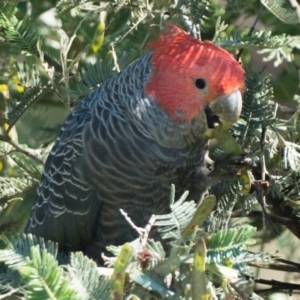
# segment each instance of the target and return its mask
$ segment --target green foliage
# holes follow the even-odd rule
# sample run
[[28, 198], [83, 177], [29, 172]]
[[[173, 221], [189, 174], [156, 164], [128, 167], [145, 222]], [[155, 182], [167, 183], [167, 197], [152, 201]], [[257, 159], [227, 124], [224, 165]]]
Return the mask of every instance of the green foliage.
[[37, 54], [37, 47], [39, 36], [37, 32], [38, 31], [34, 29], [34, 25], [26, 14], [24, 18], [23, 18], [21, 22], [16, 18], [17, 7], [13, 4], [7, 4], [0, 10], [0, 27], [2, 27], [4, 31], [6, 39], [11, 42], [16, 44], [24, 53], [29, 54]]
[[[168, 239], [174, 237], [174, 229], [176, 230], [175, 234], [177, 237], [187, 225], [196, 211], [196, 206], [195, 202], [191, 201], [185, 201], [186, 197], [188, 196], [188, 192], [185, 192], [182, 196], [178, 201], [174, 203], [175, 188], [173, 185], [171, 188], [171, 206], [170, 204], [171, 213], [166, 215], [158, 216], [157, 215], [155, 225], [160, 227], [160, 233], [163, 239]], [[178, 207], [182, 207], [179, 211]]]
[[[142, 299], [158, 298], [185, 299], [209, 297], [246, 299], [254, 291], [250, 280], [256, 280], [248, 265], [283, 268], [276, 256], [261, 252], [255, 253], [247, 250], [247, 244], [260, 225], [247, 218], [234, 224], [233, 216], [246, 216], [256, 212], [262, 215], [267, 227], [260, 231], [272, 236], [272, 218], [300, 238], [298, 226], [300, 215], [299, 186], [300, 182], [299, 109], [295, 106], [291, 115], [283, 115], [275, 102], [299, 104], [298, 85], [300, 40], [297, 11], [291, 7], [291, 1], [275, 0], [248, 1], [226, 0], [226, 6], [219, 1], [203, 0], [106, 1], [68, 0], [53, 1], [4, 1], [0, 7], [0, 233], [7, 236], [0, 245], [0, 298], [4, 295], [17, 295], [27, 299], [109, 299], [116, 295]], [[80, 253], [72, 253], [63, 260], [57, 252], [57, 245], [31, 236], [13, 236], [18, 231], [22, 231], [27, 219], [44, 163], [59, 128], [68, 112], [86, 95], [147, 51], [147, 42], [156, 38], [166, 19], [183, 28], [198, 38], [209, 39], [239, 57], [246, 71], [246, 86], [241, 117], [228, 133], [216, 135], [210, 146], [210, 157], [220, 164], [218, 183], [208, 190], [208, 194], [198, 206], [194, 201], [186, 202], [187, 192], [175, 202], [175, 186], [171, 187], [170, 214], [152, 217], [150, 225], [160, 233], [161, 241], [147, 239], [149, 229], [142, 231], [142, 236], [128, 245], [131, 255], [122, 254], [122, 247], [110, 246], [112, 257], [107, 259], [107, 268], [98, 268], [96, 264]], [[248, 17], [251, 25], [247, 27], [237, 20]], [[257, 204], [268, 201], [270, 216], [266, 215], [266, 208]], [[252, 159], [251, 168], [244, 164], [244, 157]], [[257, 51], [264, 56], [263, 62], [255, 63], [258, 59]], [[286, 71], [275, 70], [272, 66], [279, 66]], [[108, 278], [113, 272], [112, 266], [115, 271], [112, 282]], [[261, 27], [251, 28], [258, 20]], [[295, 83], [291, 90], [289, 82]], [[275, 291], [282, 291], [280, 285]], [[262, 67], [266, 63], [268, 68]]]
[[37, 186], [37, 182], [36, 181], [32, 181], [29, 179], [23, 178], [25, 179], [19, 178], [12, 178], [0, 177], [0, 200], [5, 200], [9, 199], [8, 203], [15, 200], [14, 198], [20, 197], [21, 196], [28, 191], [36, 190]]
[[259, 135], [257, 135], [256, 131], [271, 124], [274, 120], [275, 116], [275, 112], [276, 106], [272, 103], [273, 95], [271, 81], [269, 77], [263, 75], [263, 70], [257, 73], [253, 72], [247, 72], [246, 83], [246, 92], [243, 98], [243, 108], [242, 112], [241, 117], [237, 123], [234, 127], [234, 133], [240, 140], [242, 147], [251, 146], [258, 141]]
[[88, 64], [85, 69], [82, 70], [80, 81], [78, 81], [78, 86], [82, 95], [86, 95], [88, 94], [94, 89], [106, 80], [112, 76], [117, 73], [113, 70], [113, 63], [111, 62], [108, 59], [104, 61], [98, 61], [94, 64]]
[[270, 0], [261, 0], [265, 7], [269, 9], [272, 13], [284, 23], [295, 24], [300, 22], [300, 19], [295, 10], [296, 9], [291, 6], [286, 6], [286, 1], [282, 0], [278, 0], [274, 1]]
[[[241, 34], [237, 33], [234, 37], [220, 38], [216, 40], [217, 44], [229, 50], [235, 49], [248, 48], [246, 49], [255, 48], [268, 48], [275, 49], [279, 48], [280, 49], [286, 46], [292, 46], [291, 44], [296, 38], [291, 36], [281, 35], [272, 36], [272, 31], [255, 31], [251, 37], [247, 36], [242, 36]], [[292, 51], [293, 47], [291, 47], [290, 51]]]
[[5, 240], [9, 246], [7, 250], [2, 250], [0, 256], [0, 262], [4, 263], [6, 267], [1, 269], [0, 284], [0, 289], [1, 295], [12, 291], [23, 295], [28, 299], [108, 299], [108, 289], [107, 280], [99, 280], [96, 264], [89, 260], [80, 253], [72, 254], [70, 261], [70, 265], [65, 269], [63, 266], [59, 266], [56, 259], [57, 253], [57, 245], [52, 242], [46, 242], [41, 238], [36, 238], [30, 235], [27, 236], [23, 235], [9, 240]]
[[71, 254], [70, 264], [67, 268], [69, 274], [71, 278], [70, 284], [76, 292], [80, 299], [95, 299], [104, 300], [109, 299], [110, 295], [110, 291], [109, 282], [104, 276], [99, 276], [99, 272], [96, 264], [85, 256], [80, 252]]
[[126, 243], [122, 248], [116, 260], [114, 267], [114, 271], [110, 279], [111, 283], [111, 292], [112, 298], [117, 299], [119, 299], [123, 297], [124, 293], [124, 286], [125, 282], [126, 270], [129, 264], [133, 254], [133, 250], [132, 246], [128, 243]]
[[[164, 258], [157, 247], [150, 241], [143, 245], [144, 241], [140, 239], [118, 248], [118, 258], [111, 258], [114, 264], [114, 271], [111, 278], [111, 292], [113, 297], [121, 298], [124, 293], [132, 296], [139, 292], [140, 285], [150, 292], [157, 292], [162, 298], [169, 297], [180, 299], [180, 294], [175, 294], [163, 281], [165, 277], [172, 273], [176, 274], [178, 288], [184, 290], [187, 283], [180, 278], [179, 273], [181, 268], [193, 262], [194, 245], [199, 239], [199, 233], [202, 237], [202, 247], [207, 247], [206, 261], [201, 268], [209, 274], [214, 274], [220, 278], [230, 280], [232, 272], [226, 274], [229, 262], [235, 265], [235, 269], [249, 270], [243, 261], [239, 258], [247, 253], [245, 243], [255, 232], [255, 228], [247, 225], [220, 231], [210, 236], [199, 231], [197, 235], [192, 231], [185, 237], [190, 240], [190, 245], [181, 243], [181, 237], [174, 232], [171, 242], [177, 245], [168, 256]], [[5, 250], [0, 251], [0, 260], [5, 266], [0, 269], [0, 288], [1, 293], [17, 292], [24, 295], [29, 299], [71, 299], [105, 299], [109, 299], [109, 282], [107, 277], [99, 274], [96, 264], [80, 253], [72, 253], [68, 265], [57, 265], [57, 245], [51, 241], [46, 242], [41, 238], [23, 234], [19, 236], [4, 240], [9, 247]], [[199, 276], [194, 271], [190, 271], [184, 275], [189, 277], [194, 283], [193, 290], [200, 284], [192, 277], [201, 278], [211, 285], [211, 281], [218, 282], [208, 277]], [[158, 264], [141, 269], [142, 257], [160, 257]], [[177, 201], [177, 205], [173, 207], [173, 213], [179, 216], [184, 207], [184, 203]], [[131, 289], [123, 292], [124, 283], [132, 285]], [[211, 287], [211, 292], [219, 294], [215, 289]], [[253, 261], [254, 255], [251, 260], [248, 256], [248, 261]], [[207, 239], [206, 246], [203, 238]], [[255, 256], [255, 261], [260, 260]], [[128, 272], [129, 278], [125, 276]], [[134, 251], [138, 255], [133, 255]], [[192, 220], [191, 216], [188, 221]]]

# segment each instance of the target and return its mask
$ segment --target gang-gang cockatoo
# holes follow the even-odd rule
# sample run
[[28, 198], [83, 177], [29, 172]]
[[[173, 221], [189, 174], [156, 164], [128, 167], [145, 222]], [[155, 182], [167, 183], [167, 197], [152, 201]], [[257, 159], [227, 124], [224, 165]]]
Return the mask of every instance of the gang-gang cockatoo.
[[208, 141], [207, 132], [212, 125], [211, 120], [216, 119], [227, 126], [237, 121], [241, 111], [244, 86], [244, 72], [241, 66], [228, 52], [208, 41], [200, 41], [174, 25], [166, 24], [165, 29], [157, 41], [150, 43], [151, 52], [141, 57], [119, 73], [105, 82], [79, 103], [64, 122], [51, 152], [48, 157], [38, 189], [38, 195], [25, 231], [59, 243], [60, 249], [66, 251], [81, 250], [98, 262], [107, 245], [120, 245], [137, 237], [137, 233], [120, 213], [120, 209], [124, 210], [136, 225], [141, 227], [145, 226], [152, 214], [164, 214], [169, 212], [169, 202], [170, 184], [175, 184], [177, 196], [189, 189], [188, 201], [192, 199], [197, 201], [207, 186], [207, 180], [201, 170], [205, 162], [205, 155]]

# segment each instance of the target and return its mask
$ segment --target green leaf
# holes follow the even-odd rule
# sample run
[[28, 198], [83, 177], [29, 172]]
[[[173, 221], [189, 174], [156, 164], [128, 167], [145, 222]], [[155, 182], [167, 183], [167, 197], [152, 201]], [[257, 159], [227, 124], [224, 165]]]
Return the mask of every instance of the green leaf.
[[102, 60], [98, 61], [94, 64], [88, 64], [84, 67], [80, 69], [80, 74], [81, 76], [80, 81], [79, 79], [77, 83], [79, 89], [82, 94], [83, 95], [87, 95], [93, 90], [100, 85], [109, 78], [116, 74], [116, 71], [113, 70], [114, 66], [113, 62], [111, 58], [112, 57], [109, 57], [103, 61]]
[[237, 155], [242, 155], [243, 153], [241, 149], [239, 144], [235, 138], [233, 138], [231, 133], [227, 130], [218, 130], [218, 128], [217, 127], [214, 131], [214, 137], [217, 141], [220, 146], [224, 152], [224, 153], [228, 154]]
[[262, 127], [266, 127], [273, 122], [275, 118], [276, 106], [273, 101], [273, 90], [270, 76], [264, 76], [264, 68], [260, 72], [247, 72], [246, 81], [246, 92], [243, 98], [243, 106], [240, 118], [237, 123], [233, 125], [233, 134], [238, 137], [242, 147], [248, 146], [254, 143], [256, 145], [260, 138], [260, 131]]
[[20, 21], [15, 17], [17, 10], [16, 6], [13, 4], [6, 4], [0, 12], [0, 27], [4, 28], [5, 38], [10, 42], [14, 43], [23, 51], [28, 54], [37, 54], [38, 50], [37, 49], [37, 44], [40, 37], [36, 31], [35, 26], [27, 15]]
[[159, 232], [163, 239], [172, 239], [176, 238], [184, 228], [185, 228], [192, 218], [196, 210], [196, 203], [193, 201], [185, 201], [189, 193], [188, 191], [184, 192], [178, 201], [175, 202], [175, 186], [171, 184], [170, 197], [170, 208], [171, 212], [169, 214], [161, 215], [155, 215], [156, 222], [155, 220], [154, 226], [159, 226]]
[[207, 251], [204, 239], [202, 238], [201, 238], [197, 241], [194, 254], [194, 261], [191, 279], [192, 289], [192, 299], [200, 299], [198, 300], [206, 299], [210, 299], [213, 297], [212, 296], [208, 288], [208, 279], [207, 279], [205, 271], [206, 267], [205, 268], [206, 260], [206, 253]]
[[116, 300], [120, 300], [123, 299], [124, 292], [124, 288], [126, 269], [130, 261], [133, 254], [133, 247], [128, 243], [126, 243], [122, 248], [121, 252], [118, 257], [114, 267], [114, 271], [112, 276], [110, 280], [111, 284], [111, 293], [112, 299]]
[[11, 157], [20, 167], [22, 169], [28, 174], [29, 174], [31, 178], [36, 179], [38, 182], [40, 179], [42, 174], [43, 166], [42, 164], [37, 164], [37, 162], [30, 159], [25, 155], [22, 153], [17, 153], [12, 155], [11, 156]]
[[300, 20], [295, 9], [291, 6], [288, 1], [282, 0], [275, 0], [277, 1], [271, 0], [260, 0], [267, 9], [283, 22], [289, 24], [296, 24], [300, 23]]
[[[58, 266], [58, 263], [56, 259], [57, 251], [57, 244], [48, 241], [46, 242], [41, 238], [37, 238], [31, 234], [27, 235], [24, 234], [10, 239], [4, 238], [4, 239], [8, 246], [8, 249], [0, 251], [0, 261], [5, 263], [8, 269], [19, 274], [18, 285], [20, 288], [19, 292], [25, 294], [27, 299], [51, 299], [55, 300], [72, 299], [80, 299], [70, 285], [70, 280], [64, 271], [62, 267]], [[16, 278], [11, 275], [16, 273], [10, 273], [11, 279]], [[13, 288], [16, 283], [11, 282]]]
[[0, 177], [0, 200], [5, 201], [9, 200], [10, 199], [15, 198], [32, 191], [36, 190], [36, 189], [38, 185], [38, 181], [35, 180], [30, 178], [16, 178]]
[[153, 271], [155, 271], [159, 276], [163, 278], [167, 276], [169, 274], [173, 272], [178, 269], [181, 264], [184, 260], [184, 258], [178, 255], [174, 255], [170, 257], [165, 259], [164, 261], [156, 265], [152, 270]]
[[134, 271], [130, 273], [130, 279], [139, 284], [148, 290], [157, 292], [162, 298], [175, 297], [171, 299], [179, 299], [179, 297], [176, 297], [174, 293], [174, 292], [171, 291], [167, 289], [163, 286], [159, 284], [148, 276], [141, 272], [137, 270], [134, 270]]
[[211, 213], [216, 203], [216, 199], [214, 195], [209, 195], [209, 196], [203, 199], [197, 209], [188, 225], [185, 227], [181, 233], [182, 238], [186, 238], [191, 236], [195, 230], [197, 228], [201, 226], [205, 221]]
[[110, 284], [109, 279], [103, 276], [99, 277], [98, 269], [96, 263], [87, 257], [80, 252], [76, 253], [72, 253], [71, 256], [70, 266], [67, 267], [71, 278], [70, 284], [80, 297], [80, 299], [85, 300], [103, 300], [110, 299]]
[[275, 35], [270, 31], [254, 31], [251, 36], [245, 35], [242, 36], [240, 33], [237, 33], [233, 36], [221, 36], [217, 38], [216, 43], [220, 46], [227, 49], [227, 50], [246, 49], [260, 48], [265, 50], [268, 49], [278, 49], [282, 52], [286, 53], [285, 55], [291, 54], [293, 48], [299, 44], [299, 38], [296, 36], [290, 36], [286, 34], [279, 35]]
[[207, 254], [208, 263], [213, 262], [223, 264], [228, 257], [232, 259], [238, 256], [245, 247], [246, 241], [256, 232], [256, 228], [252, 226], [248, 225], [244, 225], [234, 228], [221, 230], [211, 236], [207, 242], [208, 256]]
[[69, 284], [69, 278], [65, 276], [62, 268], [58, 266], [56, 259], [45, 249], [41, 250], [39, 246], [32, 246], [30, 249], [30, 256], [26, 260], [26, 265], [16, 268], [21, 276], [21, 281], [26, 284], [26, 289], [25, 294], [27, 299], [51, 299], [55, 300], [72, 299], [80, 299], [74, 290], [72, 290]]

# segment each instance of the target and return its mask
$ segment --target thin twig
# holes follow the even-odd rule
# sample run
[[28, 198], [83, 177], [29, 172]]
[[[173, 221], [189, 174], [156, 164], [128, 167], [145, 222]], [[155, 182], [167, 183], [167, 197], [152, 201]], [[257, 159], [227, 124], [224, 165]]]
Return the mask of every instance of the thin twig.
[[61, 51], [60, 55], [62, 66], [62, 73], [64, 81], [67, 101], [66, 103], [68, 107], [69, 105], [70, 107], [71, 99], [69, 92], [70, 91], [69, 84], [69, 78], [70, 78], [69, 74], [72, 69], [73, 65], [72, 64], [68, 67], [67, 61], [68, 59], [68, 54], [71, 47], [75, 38], [76, 38], [78, 30], [80, 29], [83, 23], [88, 17], [91, 13], [92, 12], [88, 12], [86, 16], [81, 20], [75, 29], [73, 34], [69, 39], [68, 44], [64, 47], [64, 43], [61, 39]]
[[262, 212], [265, 219], [275, 235], [278, 236], [279, 234], [278, 232], [273, 225], [273, 224], [269, 218], [269, 216], [266, 210], [266, 207], [263, 198], [263, 190], [262, 185], [254, 181], [253, 183], [252, 181], [252, 185], [257, 195], [257, 199], [260, 204], [262, 208]]
[[144, 20], [145, 20], [148, 15], [148, 11], [147, 13], [143, 13], [145, 14], [134, 24], [132, 26], [123, 36], [116, 40], [115, 44], [116, 44], [121, 41], [132, 31]]
[[[5, 294], [0, 295], [0, 299], [10, 299], [8, 298], [12, 299], [22, 299], [20, 296], [20, 298], [14, 295], [18, 294], [19, 291], [20, 293], [20, 289], [19, 287], [17, 288], [8, 290], [10, 291]], [[11, 298], [10, 297], [10, 296], [14, 296]]]
[[68, 68], [69, 70], [73, 70], [72, 69], [76, 63], [80, 60], [82, 55], [88, 51], [95, 42], [99, 35], [101, 35], [110, 27], [112, 23], [112, 22], [116, 19], [112, 18], [107, 26], [97, 35], [91, 40], [91, 42], [86, 45], [83, 50], [79, 52], [75, 58], [73, 58]]
[[[258, 13], [254, 22], [249, 31], [247, 35], [247, 37], [250, 37], [255, 29], [256, 26], [263, 12], [264, 8], [263, 4], [260, 1], [260, 7]], [[236, 60], [239, 60], [241, 55], [244, 50], [244, 48], [242, 48], [242, 50], [241, 48], [236, 56]]]
[[146, 246], [148, 239], [149, 234], [152, 227], [156, 220], [156, 216], [152, 214], [146, 226], [143, 228], [136, 226], [129, 216], [128, 215], [123, 209], [120, 209], [120, 212], [133, 229], [135, 229], [142, 238], [141, 243], [142, 246]]
[[69, 75], [68, 77], [69, 70], [67, 66], [67, 54], [65, 51], [65, 50], [63, 38], [62, 36], [61, 39], [60, 43], [61, 43], [60, 59], [62, 66], [62, 74], [64, 82], [66, 94], [67, 100], [65, 101], [64, 99], [63, 103], [68, 107], [70, 104], [70, 98], [69, 91], [70, 93], [69, 86]]
[[13, 122], [10, 122], [8, 127], [6, 131], [7, 136], [8, 135], [10, 131], [17, 122], [25, 112], [26, 111], [38, 101], [42, 94], [41, 93], [37, 95], [33, 101], [29, 102], [29, 104], [23, 109], [22, 113], [19, 113], [13, 120]]
[[119, 66], [117, 57], [115, 49], [113, 43], [111, 46], [112, 49], [111, 52], [113, 58], [115, 69], [118, 71], [116, 72], [120, 72], [120, 68]]
[[7, 137], [0, 135], [0, 140], [6, 142], [15, 148], [18, 152], [22, 153], [27, 156], [42, 164], [44, 164], [44, 161], [40, 158], [36, 156], [28, 151], [22, 148], [17, 144]]
[[143, 235], [142, 242], [141, 241], [142, 246], [145, 246], [148, 240], [148, 237], [152, 227], [156, 220], [156, 216], [154, 215], [152, 215], [149, 220], [147, 225], [146, 225], [144, 229], [145, 229], [145, 231]]
[[285, 226], [299, 239], [300, 239], [300, 225], [299, 227], [300, 220], [299, 216], [296, 215], [292, 207], [287, 205], [283, 205], [284, 200], [282, 198], [278, 197], [273, 197], [271, 193], [266, 194], [267, 203], [269, 204], [269, 209], [271, 213], [277, 216], [292, 219], [294, 222], [292, 224], [288, 223], [287, 222]]
[[300, 264], [295, 262], [280, 258], [278, 258], [277, 261], [290, 265], [297, 267], [300, 272]]
[[55, 88], [50, 86], [51, 87], [40, 87], [27, 85], [19, 84], [21, 86], [27, 89], [38, 90], [46, 92], [50, 92], [57, 96], [63, 103], [64, 98], [63, 96], [56, 87], [55, 85]]
[[296, 273], [300, 273], [300, 269], [295, 266], [289, 265], [279, 264], [273, 263], [265, 264], [257, 262], [250, 262], [246, 264], [250, 265], [248, 266], [255, 267], [261, 269], [261, 268], [266, 269], [274, 270], [278, 271], [291, 272]]
[[[50, 65], [48, 66], [54, 67], [55, 71], [62, 74], [63, 70], [62, 66], [50, 57], [49, 55], [45, 54], [44, 55], [44, 61], [48, 63]], [[71, 72], [70, 71], [69, 76], [71, 76], [75, 75], [75, 74]], [[41, 56], [39, 55], [38, 55], [39, 57]]]
[[145, 38], [141, 44], [139, 48], [141, 50], [142, 50], [146, 43], [150, 35], [150, 31], [148, 31], [145, 37]]
[[[266, 168], [264, 152], [265, 144], [265, 140], [267, 128], [263, 126], [262, 129], [260, 142], [261, 158], [261, 180], [264, 181], [266, 180], [266, 175], [267, 171]], [[264, 200], [265, 202], [265, 198], [264, 196]]]
[[[232, 218], [239, 218], [243, 217], [254, 218], [263, 218], [265, 217], [263, 212], [258, 210], [254, 210], [247, 214], [246, 214], [241, 210], [236, 211], [232, 212], [231, 217]], [[272, 222], [277, 223], [284, 225], [290, 224], [291, 225], [296, 225], [296, 224], [295, 220], [290, 219], [290, 218], [278, 216], [273, 214], [270, 214], [266, 213], [268, 217]]]
[[[259, 289], [255, 290], [255, 293], [259, 295], [260, 294], [270, 295], [277, 292], [283, 292], [287, 291], [287, 289], [283, 290], [281, 288], [281, 290], [275, 287], [273, 288], [263, 289]], [[289, 294], [289, 296], [295, 295], [299, 295], [300, 293], [300, 291], [294, 291], [288, 290]]]
[[140, 227], [136, 226], [129, 216], [128, 215], [123, 209], [119, 209], [120, 213], [124, 216], [125, 220], [129, 223], [131, 227], [137, 231], [140, 236], [144, 236], [143, 235], [145, 231], [145, 229]]
[[68, 46], [67, 44], [65, 51], [66, 55], [67, 56], [74, 40], [76, 38], [78, 30], [82, 27], [83, 22], [87, 19], [88, 19], [89, 16], [92, 12], [91, 11], [87, 13], [81, 20], [75, 29], [73, 34], [71, 38], [69, 40]]
[[300, 290], [300, 284], [296, 284], [284, 282], [279, 281], [275, 280], [271, 279], [273, 280], [259, 279], [255, 279], [255, 282], [258, 283], [266, 285], [269, 285], [278, 290], [289, 290], [291, 291], [296, 290]]
[[[265, 140], [266, 132], [267, 128], [263, 126], [262, 127], [260, 142], [260, 150], [261, 168], [261, 178], [262, 182], [266, 180], [266, 174], [265, 155], [264, 156]], [[260, 183], [261, 197], [261, 205], [265, 207], [267, 206], [266, 203], [266, 198], [264, 194], [262, 185]], [[268, 214], [266, 213], [265, 209], [263, 209], [264, 215], [265, 213], [266, 218], [268, 218]], [[263, 223], [265, 223], [265, 218], [263, 218]]]

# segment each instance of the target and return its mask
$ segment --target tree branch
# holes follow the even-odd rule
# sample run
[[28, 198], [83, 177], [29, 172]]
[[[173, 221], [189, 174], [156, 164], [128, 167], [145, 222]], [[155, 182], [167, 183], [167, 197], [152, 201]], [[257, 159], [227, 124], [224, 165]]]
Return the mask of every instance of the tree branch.
[[[257, 279], [256, 278], [255, 282], [258, 283], [272, 286], [272, 289], [274, 289], [277, 291], [287, 290], [291, 293], [294, 290], [300, 290], [300, 284], [296, 284], [283, 282], [275, 280]], [[261, 291], [257, 290], [256, 293], [261, 293]]]
[[261, 219], [265, 217], [265, 214], [268, 216], [269, 220], [270, 220], [275, 223], [278, 223], [282, 225], [295, 225], [299, 223], [294, 220], [290, 219], [290, 218], [279, 216], [272, 214], [266, 213], [263, 212], [258, 210], [254, 210], [249, 213], [245, 215], [244, 211], [242, 210], [236, 210], [238, 211], [234, 211], [231, 215], [231, 218], [239, 218], [243, 217], [256, 218], [261, 218]]
[[268, 263], [266, 264], [257, 262], [251, 262], [246, 264], [253, 267], [267, 269], [280, 271], [289, 272], [300, 273], [300, 268], [292, 265], [288, 265], [273, 263]]
[[44, 164], [44, 160], [43, 162], [42, 158], [38, 157], [30, 152], [22, 148], [17, 144], [14, 142], [9, 138], [2, 135], [0, 135], [0, 140], [5, 142], [9, 144], [15, 148], [15, 150], [33, 159], [39, 163]]
[[[255, 29], [256, 25], [260, 18], [264, 9], [264, 7], [262, 3], [260, 3], [260, 7], [258, 13], [254, 22], [249, 31], [247, 35], [247, 37], [250, 37]], [[236, 60], [239, 60], [241, 56], [243, 51], [244, 51], [244, 48], [242, 48], [242, 50], [241, 48], [236, 56]]]
[[258, 202], [261, 206], [262, 210], [263, 220], [266, 220], [267, 223], [270, 227], [273, 232], [276, 236], [279, 236], [279, 234], [275, 227], [274, 227], [272, 222], [269, 217], [269, 215], [266, 210], [266, 206], [264, 192], [262, 184], [262, 180], [261, 182], [254, 182], [256, 181], [252, 182], [252, 186], [254, 189], [256, 193]]
[[283, 218], [287, 218], [293, 221], [285, 224], [286, 227], [299, 239], [300, 239], [300, 225], [299, 227], [300, 219], [295, 214], [292, 207], [285, 205], [282, 204], [283, 200], [282, 199], [274, 198], [269, 192], [266, 196], [266, 201], [268, 205], [268, 209], [275, 215], [282, 219]]

